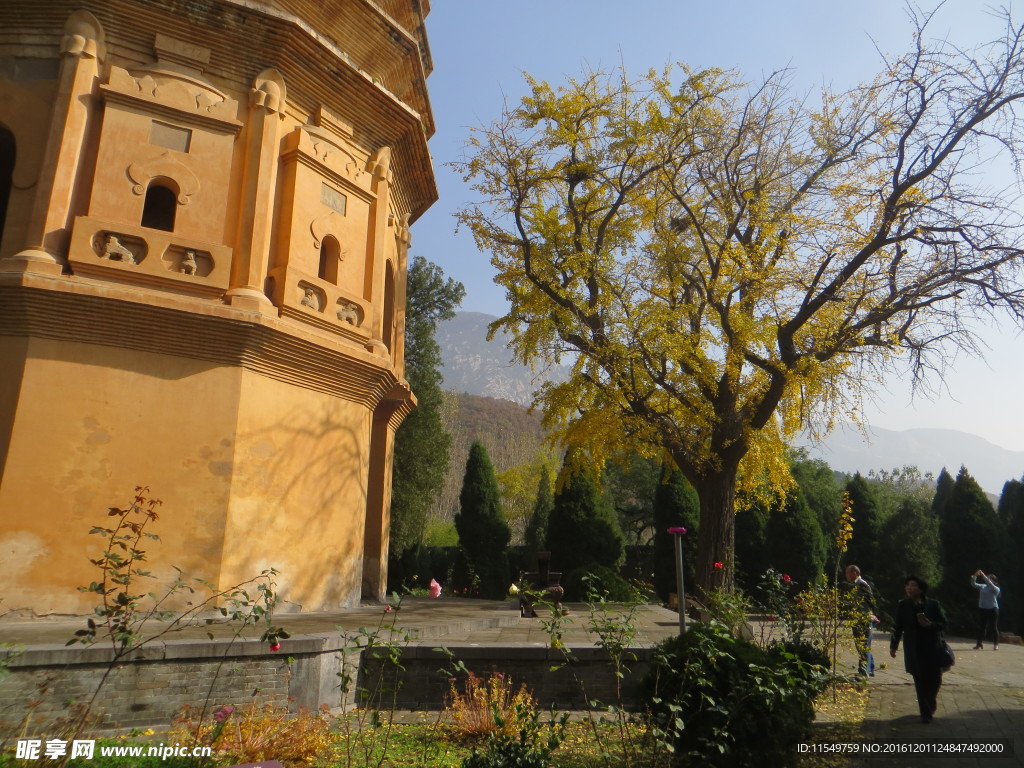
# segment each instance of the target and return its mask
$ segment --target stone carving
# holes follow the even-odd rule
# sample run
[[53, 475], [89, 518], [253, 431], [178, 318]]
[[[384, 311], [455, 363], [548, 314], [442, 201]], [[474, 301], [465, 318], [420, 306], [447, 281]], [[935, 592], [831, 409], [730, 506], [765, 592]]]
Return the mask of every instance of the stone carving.
[[339, 300], [337, 312], [338, 320], [357, 327], [361, 326], [362, 314], [360, 307], [356, 303], [349, 301]]
[[282, 114], [286, 106], [287, 92], [282, 75], [275, 69], [270, 68], [263, 71], [255, 78], [253, 87], [250, 91], [249, 107], [255, 109], [263, 109], [272, 114]]
[[179, 272], [188, 275], [195, 275], [197, 270], [196, 254], [194, 250], [188, 248], [184, 253], [181, 263], [179, 267]]
[[111, 260], [120, 261], [127, 264], [136, 265], [137, 261], [133, 252], [122, 244], [117, 235], [109, 233], [106, 236], [104, 251], [101, 258]]
[[409, 221], [409, 215], [405, 214], [397, 223], [397, 226], [394, 227], [396, 240], [399, 245], [408, 248], [411, 243], [411, 231]]
[[371, 173], [376, 180], [385, 179], [390, 180], [391, 149], [387, 146], [382, 146], [367, 160], [367, 171]]
[[[319, 249], [321, 246], [325, 237], [334, 234], [335, 238], [341, 240], [335, 233], [340, 229], [343, 219], [342, 215], [332, 210], [316, 218], [310, 224], [310, 232], [313, 238], [314, 248]], [[339, 260], [344, 262], [345, 252], [339, 254]]]
[[76, 57], [104, 59], [106, 54], [105, 37], [104, 31], [100, 23], [94, 15], [84, 10], [77, 10], [70, 15], [65, 24], [60, 49], [62, 54]]
[[186, 73], [162, 68], [158, 65], [137, 67], [129, 71], [117, 66], [111, 67], [107, 83], [103, 88], [110, 93], [117, 93], [134, 98], [141, 98], [147, 101], [156, 101], [173, 108], [210, 117], [223, 122], [234, 122], [237, 111], [237, 102], [200, 78]]
[[301, 305], [314, 309], [318, 309], [318, 304], [315, 290], [309, 286], [304, 289], [304, 295], [301, 301]]
[[127, 173], [133, 184], [132, 192], [137, 195], [143, 195], [149, 183], [153, 178], [160, 177], [171, 179], [178, 185], [177, 204], [185, 205], [189, 202], [192, 195], [199, 191], [200, 185], [198, 178], [189, 168], [165, 151], [160, 156], [147, 160], [133, 162], [127, 169]]

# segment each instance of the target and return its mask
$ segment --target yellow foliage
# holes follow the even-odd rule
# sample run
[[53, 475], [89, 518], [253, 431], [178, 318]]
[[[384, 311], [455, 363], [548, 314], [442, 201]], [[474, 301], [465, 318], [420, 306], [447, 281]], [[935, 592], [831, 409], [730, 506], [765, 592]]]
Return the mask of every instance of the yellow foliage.
[[[1011, 80], [994, 68], [990, 79], [966, 82], [964, 73], [979, 70], [952, 49], [937, 57], [919, 49], [892, 63], [891, 72], [847, 93], [824, 92], [816, 109], [791, 94], [782, 72], [747, 90], [732, 73], [681, 67], [630, 78], [625, 72], [587, 72], [559, 87], [528, 77], [529, 95], [469, 138], [466, 161], [456, 164], [481, 200], [458, 214], [482, 252], [489, 254], [512, 307], [490, 330], [510, 332], [516, 357], [525, 362], [569, 361], [570, 380], [543, 388], [535, 397], [556, 437], [599, 463], [612, 451], [667, 452], [700, 492], [737, 483], [746, 498], [784, 497], [790, 484], [784, 453], [786, 441], [803, 430], [824, 434], [840, 419], [857, 420], [864, 390], [905, 356], [926, 370], [923, 352], [948, 340], [971, 340], [961, 318], [1001, 302], [1024, 315], [1024, 301], [1007, 280], [1020, 266], [1019, 221], [1007, 227], [1007, 206], [964, 183], [958, 157], [977, 145], [985, 100], [974, 93], [983, 80], [998, 90]], [[1024, 47], [1012, 39], [1005, 44], [1008, 72], [1024, 67]], [[963, 109], [942, 111], [955, 92]], [[1014, 136], [1003, 143], [1012, 153], [1020, 144]]]
[[537, 707], [537, 702], [523, 684], [516, 690], [510, 677], [501, 673], [494, 673], [485, 679], [469, 672], [459, 688], [453, 678], [450, 682], [449, 702], [446, 709], [451, 715], [451, 722], [458, 731], [467, 736], [484, 736], [493, 733], [516, 735], [524, 725], [522, 718]]

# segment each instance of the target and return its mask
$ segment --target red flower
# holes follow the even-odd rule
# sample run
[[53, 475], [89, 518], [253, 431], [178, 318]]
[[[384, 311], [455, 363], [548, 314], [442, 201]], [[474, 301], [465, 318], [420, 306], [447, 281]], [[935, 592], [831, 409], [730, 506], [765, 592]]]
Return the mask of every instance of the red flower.
[[774, 615], [770, 615], [767, 617], [769, 621], [773, 622], [777, 619], [776, 618]]
[[281, 648], [281, 643], [279, 642], [274, 642], [269, 647], [271, 652], [276, 652], [280, 650]]
[[789, 583], [792, 581], [791, 577], [787, 574], [783, 574], [782, 577], [782, 581], [785, 583]]
[[721, 570], [723, 567], [723, 563], [719, 561], [715, 561], [712, 567], [716, 570]]
[[390, 612], [393, 610], [391, 605], [389, 604], [388, 603], [385, 607], [385, 612]]

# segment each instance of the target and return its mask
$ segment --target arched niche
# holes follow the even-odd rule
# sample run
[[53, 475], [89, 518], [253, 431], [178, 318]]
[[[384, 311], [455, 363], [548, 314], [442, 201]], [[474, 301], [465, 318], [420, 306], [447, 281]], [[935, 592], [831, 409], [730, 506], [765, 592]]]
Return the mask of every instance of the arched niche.
[[158, 178], [152, 180], [147, 187], [140, 224], [143, 227], [170, 232], [174, 230], [178, 201], [178, 193], [173, 182], [165, 178]]
[[0, 247], [2, 247], [4, 230], [6, 221], [8, 206], [13, 185], [13, 175], [16, 159], [16, 142], [13, 133], [4, 125], [0, 123]]
[[341, 258], [341, 249], [339, 241], [332, 235], [327, 235], [321, 239], [318, 270], [318, 277], [335, 285], [338, 285], [339, 269]]

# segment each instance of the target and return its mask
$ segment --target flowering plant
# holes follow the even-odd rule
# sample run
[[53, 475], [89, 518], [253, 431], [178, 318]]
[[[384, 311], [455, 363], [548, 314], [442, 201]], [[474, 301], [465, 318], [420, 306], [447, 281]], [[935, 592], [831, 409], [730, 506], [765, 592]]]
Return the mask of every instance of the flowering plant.
[[430, 581], [429, 586], [428, 593], [431, 598], [439, 598], [442, 592], [442, 587], [433, 577]]

